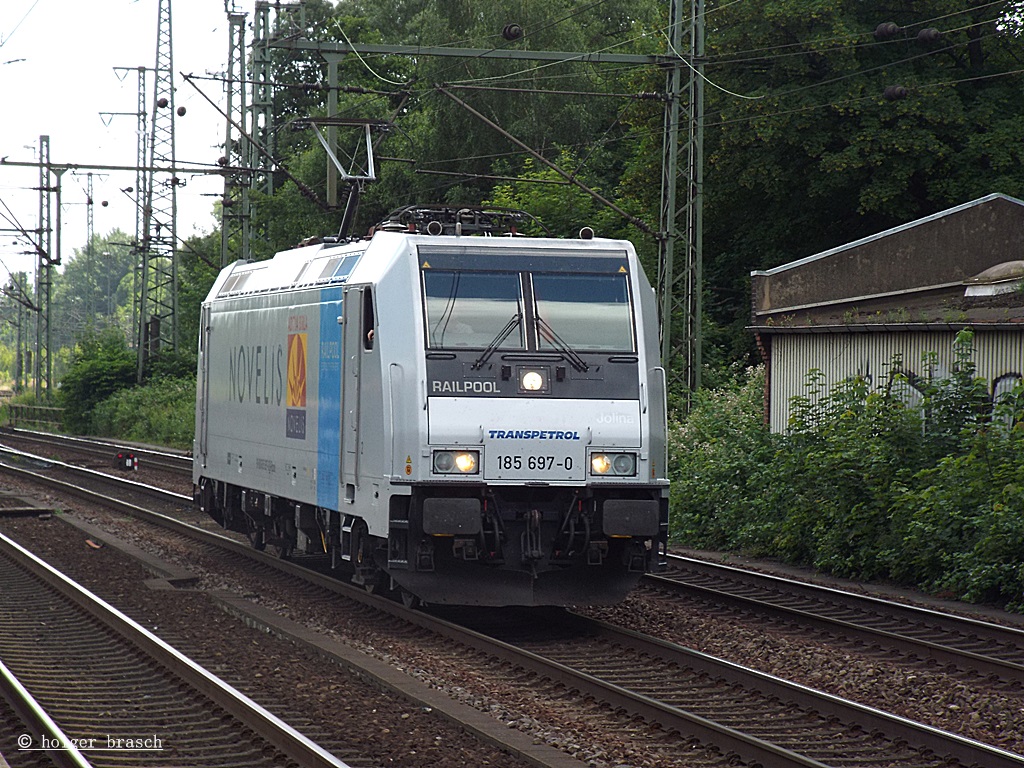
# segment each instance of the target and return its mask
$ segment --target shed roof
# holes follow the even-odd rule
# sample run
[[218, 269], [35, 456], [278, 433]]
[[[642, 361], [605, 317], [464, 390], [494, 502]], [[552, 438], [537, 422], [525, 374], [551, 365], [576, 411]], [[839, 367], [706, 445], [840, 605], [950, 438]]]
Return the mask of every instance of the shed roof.
[[1018, 291], [982, 301], [964, 297], [965, 282], [998, 264], [1024, 259], [1024, 201], [996, 193], [793, 262], [768, 270], [752, 272], [753, 324], [757, 326], [801, 326], [882, 322], [914, 322], [1000, 323], [1024, 321], [1024, 294]]

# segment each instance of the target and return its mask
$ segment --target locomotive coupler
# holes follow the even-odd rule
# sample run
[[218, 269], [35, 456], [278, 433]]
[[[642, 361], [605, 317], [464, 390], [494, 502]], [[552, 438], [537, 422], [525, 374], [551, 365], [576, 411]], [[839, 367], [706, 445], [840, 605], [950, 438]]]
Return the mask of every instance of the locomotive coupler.
[[586, 555], [588, 565], [599, 566], [603, 563], [608, 549], [608, 543], [605, 541], [591, 541], [588, 546]]
[[544, 555], [541, 540], [541, 525], [543, 517], [542, 512], [536, 509], [531, 509], [524, 517], [525, 528], [522, 537], [522, 551], [524, 561], [540, 561]]
[[648, 551], [642, 542], [634, 540], [626, 551], [625, 556], [628, 573], [643, 573], [647, 571]]
[[434, 546], [432, 541], [428, 540], [424, 540], [418, 545], [416, 553], [416, 570], [423, 572], [432, 572], [435, 570], [434, 559]]
[[474, 561], [479, 559], [479, 550], [477, 542], [473, 539], [456, 539], [453, 544], [454, 553], [466, 561]]

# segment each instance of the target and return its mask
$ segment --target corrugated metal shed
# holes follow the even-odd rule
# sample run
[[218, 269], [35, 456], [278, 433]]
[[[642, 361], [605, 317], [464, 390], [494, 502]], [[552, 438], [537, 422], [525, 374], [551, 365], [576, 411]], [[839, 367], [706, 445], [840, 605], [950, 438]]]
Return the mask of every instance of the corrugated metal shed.
[[[1024, 373], [1024, 283], [995, 295], [977, 296], [966, 292], [974, 277], [986, 270], [1024, 258], [1024, 202], [997, 193], [841, 247], [752, 274], [752, 326], [768, 363], [768, 416], [773, 432], [786, 430], [791, 397], [808, 394], [806, 383], [810, 370], [822, 371], [825, 391], [849, 377], [864, 376], [874, 388], [885, 385], [896, 360], [908, 376], [945, 376], [954, 362], [953, 342], [958, 331], [968, 326], [975, 331], [973, 357], [978, 376], [984, 378], [993, 397], [1012, 388]], [[935, 355], [937, 368], [929, 372], [922, 361], [925, 355]], [[909, 401], [917, 396], [911, 386], [904, 393]]]
[[[778, 433], [786, 430], [791, 399], [797, 396], [808, 396], [807, 375], [810, 370], [821, 370], [823, 393], [828, 393], [836, 384], [855, 376], [864, 377], [872, 390], [885, 386], [894, 372], [904, 373], [910, 379], [948, 376], [954, 365], [954, 343], [958, 330], [937, 328], [896, 330], [889, 328], [869, 332], [781, 333], [773, 336], [771, 342], [771, 374], [769, 378], [770, 428]], [[976, 375], [987, 382], [990, 396], [995, 397], [1011, 388], [1024, 374], [1024, 329], [1013, 328], [1004, 330], [979, 330], [974, 333], [973, 353]], [[923, 358], [933, 355], [936, 364], [930, 370]], [[911, 401], [915, 399], [914, 391], [906, 391], [904, 397]]]

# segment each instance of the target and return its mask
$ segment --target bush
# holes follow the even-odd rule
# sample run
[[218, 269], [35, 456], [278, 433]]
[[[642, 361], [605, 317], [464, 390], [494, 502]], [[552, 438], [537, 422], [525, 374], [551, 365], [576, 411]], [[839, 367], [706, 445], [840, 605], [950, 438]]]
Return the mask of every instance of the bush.
[[118, 392], [97, 406], [94, 412], [92, 421], [96, 435], [117, 437], [121, 439], [187, 449], [191, 449], [194, 433], [195, 405], [196, 390], [194, 378], [165, 378], [155, 380], [146, 385]]
[[195, 351], [175, 351], [166, 350], [150, 359], [144, 372], [144, 381], [147, 382], [163, 378], [180, 379], [195, 378], [198, 359]]
[[762, 517], [758, 497], [765, 480], [766, 469], [772, 462], [777, 437], [770, 433], [763, 419], [764, 387], [764, 366], [748, 370], [741, 380], [717, 390], [702, 390], [696, 393], [693, 406], [687, 419], [669, 424], [669, 464], [672, 483], [671, 500], [673, 538], [678, 542], [705, 548], [742, 548], [755, 552], [764, 551], [766, 540], [765, 528], [773, 522]]
[[974, 435], [970, 449], [966, 454], [945, 457], [933, 468], [919, 472], [908, 487], [900, 488], [893, 502], [892, 516], [904, 532], [902, 546], [888, 554], [893, 578], [975, 602], [1003, 602], [1024, 613], [1024, 483], [1024, 411], [1016, 410], [1015, 421], [1008, 425], [998, 422]]
[[73, 352], [70, 368], [61, 381], [57, 399], [58, 404], [64, 408], [64, 428], [72, 433], [87, 434], [92, 431], [92, 413], [96, 405], [118, 391], [131, 387], [135, 384], [137, 371], [137, 355], [129, 349], [122, 334], [116, 330], [109, 329], [98, 333], [88, 332], [78, 343]]
[[[1024, 441], [1024, 391], [1020, 387], [993, 410], [986, 402], [988, 388], [974, 377], [969, 331], [955, 341], [956, 364], [950, 377], [909, 382], [898, 373], [900, 360], [893, 360], [891, 380], [875, 391], [855, 377], [825, 392], [820, 371], [808, 374], [808, 395], [793, 400], [788, 434], [772, 436], [763, 424], [763, 370], [752, 370], [744, 382], [699, 394], [687, 419], [670, 425], [671, 522], [673, 542], [699, 547], [737, 550], [815, 567], [845, 577], [894, 580], [974, 601], [998, 601], [1024, 613]], [[911, 383], [920, 395], [916, 405], [909, 405], [900, 395]]]

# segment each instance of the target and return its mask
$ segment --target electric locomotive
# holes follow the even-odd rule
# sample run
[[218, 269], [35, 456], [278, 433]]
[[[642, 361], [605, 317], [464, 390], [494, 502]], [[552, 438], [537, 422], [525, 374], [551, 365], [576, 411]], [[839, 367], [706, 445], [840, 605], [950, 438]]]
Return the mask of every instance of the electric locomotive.
[[223, 269], [202, 306], [194, 454], [196, 504], [226, 528], [247, 532], [254, 547], [275, 547], [282, 556], [320, 553], [368, 589], [395, 590], [408, 602], [491, 606], [608, 604], [621, 601], [643, 573], [664, 567], [668, 522], [665, 375], [659, 361], [655, 294], [629, 241], [596, 238], [586, 229], [577, 240], [515, 236], [521, 215], [510, 211], [419, 207], [397, 211], [362, 240], [321, 242], [285, 251], [264, 262], [239, 261]]

